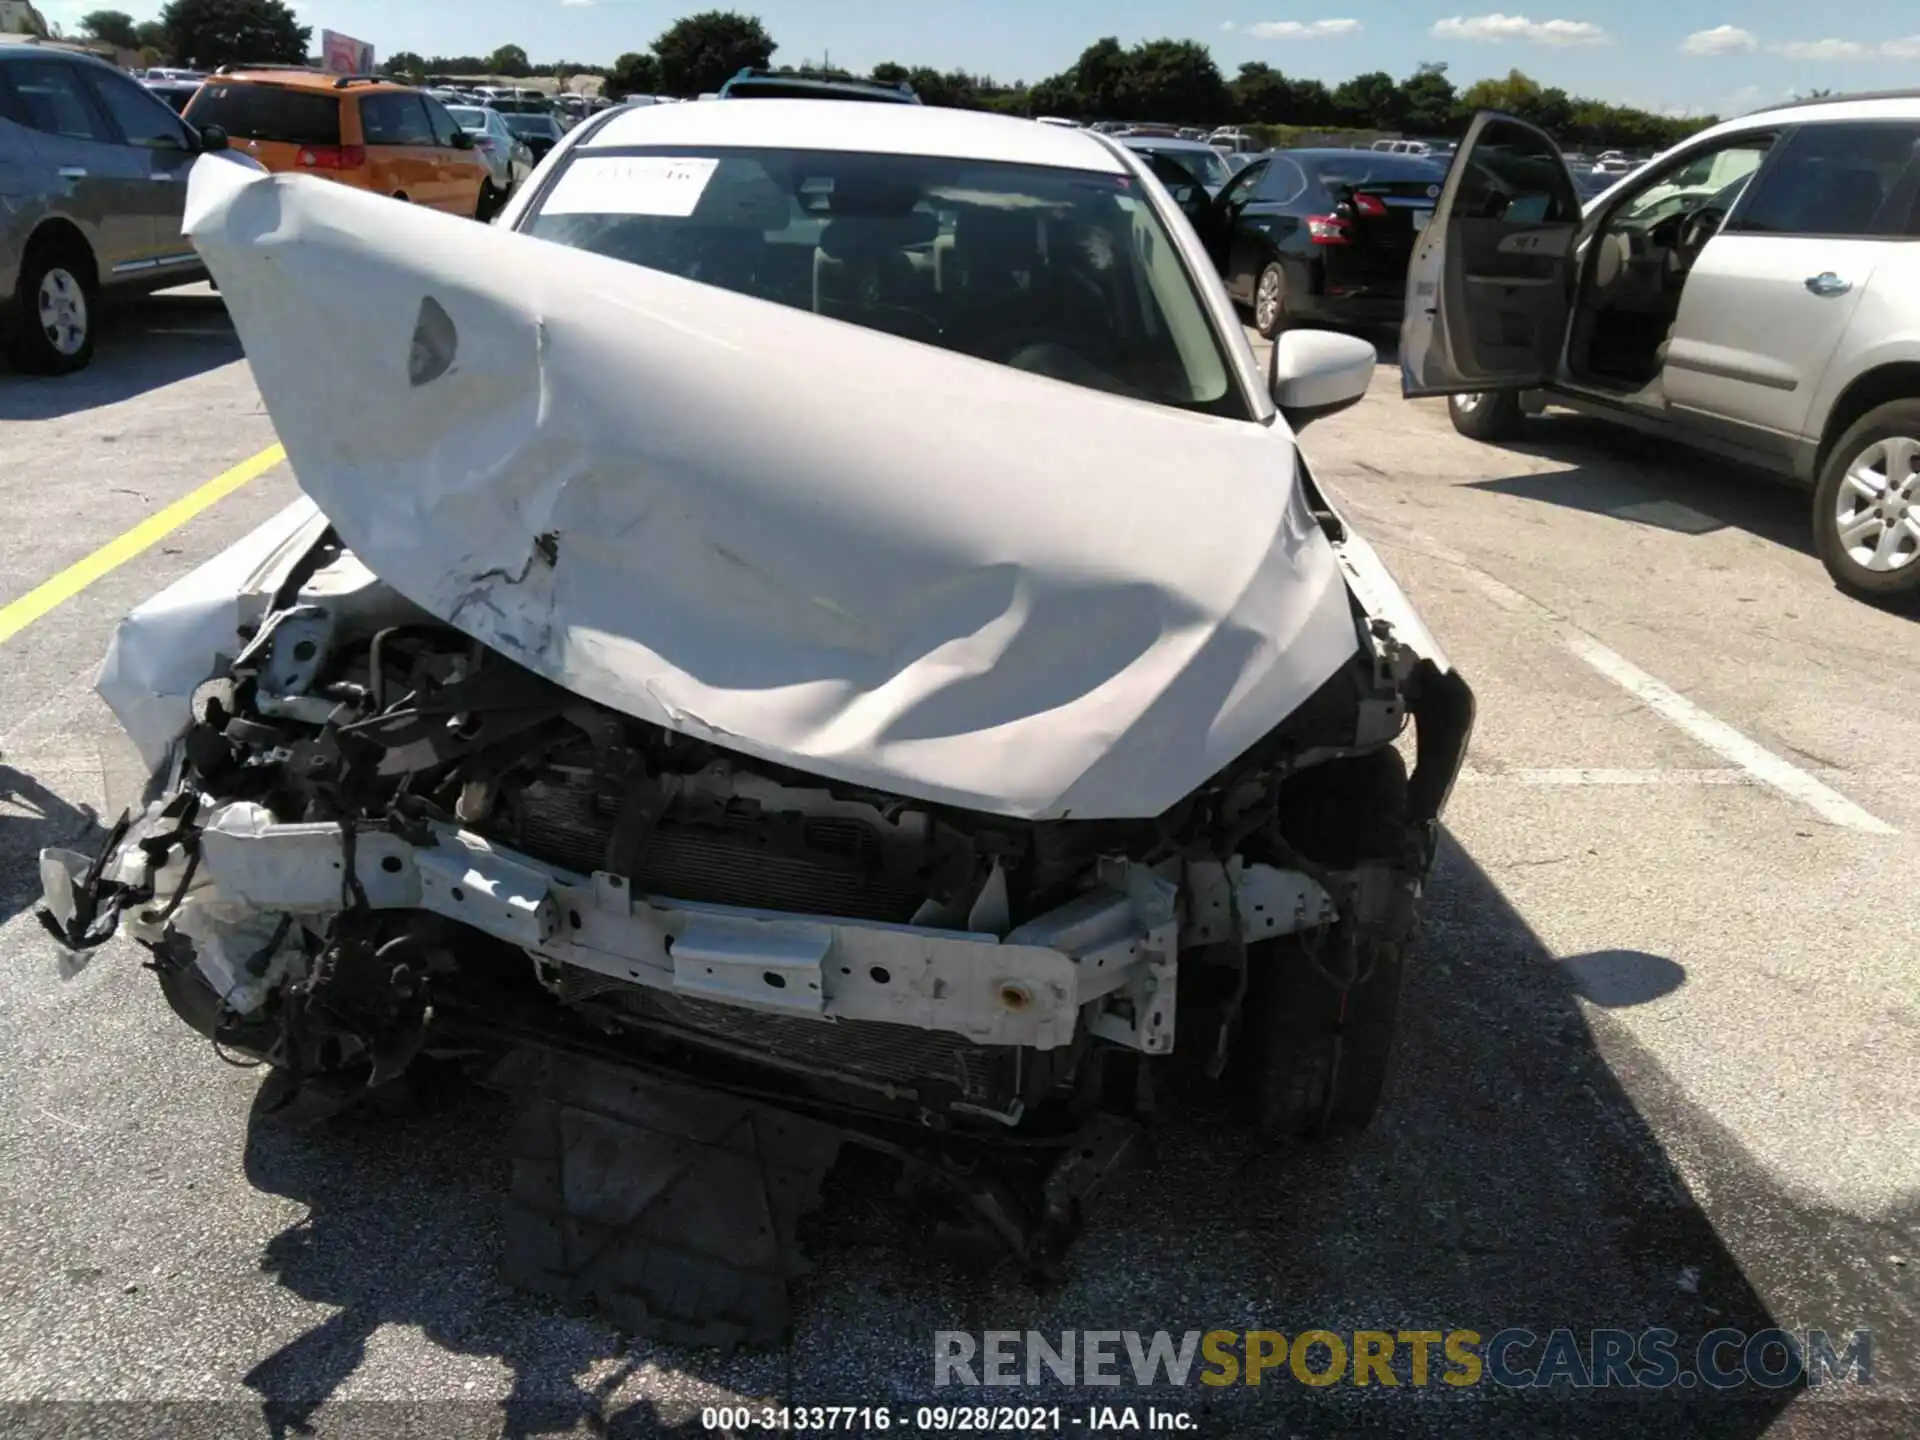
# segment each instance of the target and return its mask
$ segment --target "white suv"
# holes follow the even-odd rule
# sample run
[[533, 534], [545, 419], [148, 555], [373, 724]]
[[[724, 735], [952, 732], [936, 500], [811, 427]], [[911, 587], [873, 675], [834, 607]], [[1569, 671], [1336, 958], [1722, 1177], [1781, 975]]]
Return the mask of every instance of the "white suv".
[[1447, 394], [1457, 430], [1484, 441], [1507, 438], [1548, 400], [1792, 477], [1814, 488], [1814, 545], [1838, 586], [1857, 597], [1887, 603], [1920, 600], [1920, 94], [1829, 99], [1745, 116], [1701, 132], [1583, 206], [1556, 144], [1534, 126], [1491, 112], [1476, 117], [1410, 267], [1402, 340], [1403, 391], [1410, 396]]

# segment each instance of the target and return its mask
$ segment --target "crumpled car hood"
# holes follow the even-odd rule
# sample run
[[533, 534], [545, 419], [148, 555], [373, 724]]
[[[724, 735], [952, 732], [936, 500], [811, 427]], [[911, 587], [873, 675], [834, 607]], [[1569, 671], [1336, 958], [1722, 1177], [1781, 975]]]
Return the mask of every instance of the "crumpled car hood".
[[1359, 640], [1333, 550], [1306, 510], [1286, 430], [1181, 412], [1089, 390], [306, 177], [269, 175], [212, 155], [194, 166], [185, 226], [219, 284], [297, 478], [363, 563], [418, 606], [572, 691], [644, 720], [820, 776], [1022, 819], [1161, 814], [1270, 730], [1353, 654]]

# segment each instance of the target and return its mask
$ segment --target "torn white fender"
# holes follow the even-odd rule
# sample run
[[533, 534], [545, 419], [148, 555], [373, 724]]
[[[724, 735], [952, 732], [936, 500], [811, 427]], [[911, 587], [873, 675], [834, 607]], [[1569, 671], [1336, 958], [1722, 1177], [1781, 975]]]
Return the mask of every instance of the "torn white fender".
[[1285, 426], [1199, 415], [1093, 391], [306, 177], [260, 174], [209, 158], [194, 167], [186, 226], [219, 284], [300, 482], [372, 571], [428, 611], [573, 691], [639, 718], [823, 777], [1019, 818], [1148, 816], [1162, 813], [1275, 726], [1355, 652], [1356, 631], [1335, 553], [1303, 504]]

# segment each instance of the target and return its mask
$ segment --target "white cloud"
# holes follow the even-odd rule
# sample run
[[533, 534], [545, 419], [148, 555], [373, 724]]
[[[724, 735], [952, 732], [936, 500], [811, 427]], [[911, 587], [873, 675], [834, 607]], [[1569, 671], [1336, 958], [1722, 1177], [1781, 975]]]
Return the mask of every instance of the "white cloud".
[[1235, 22], [1229, 20], [1222, 23], [1220, 28], [1224, 32], [1231, 32], [1235, 30]]
[[1345, 18], [1331, 18], [1304, 22], [1294, 20], [1258, 22], [1247, 27], [1248, 32], [1261, 39], [1280, 41], [1303, 41], [1346, 37], [1362, 30], [1361, 21]]
[[1900, 38], [1883, 42], [1879, 48], [1880, 54], [1888, 58], [1911, 60], [1920, 59], [1920, 34]]
[[592, 6], [596, 0], [560, 0], [561, 5], [566, 8], [583, 8]]
[[1525, 17], [1494, 13], [1467, 17], [1455, 16], [1438, 21], [1429, 29], [1434, 38], [1492, 42], [1515, 40], [1560, 47], [1608, 43], [1609, 38], [1603, 28], [1590, 22], [1560, 19], [1537, 22]]
[[1874, 54], [1874, 47], [1855, 41], [1832, 38], [1824, 38], [1810, 41], [1789, 41], [1770, 47], [1776, 52], [1790, 58], [1809, 60], [1857, 60], [1869, 58]]
[[1679, 47], [1683, 53], [1699, 56], [1713, 56], [1754, 51], [1758, 46], [1758, 38], [1750, 31], [1728, 24], [1690, 33]]

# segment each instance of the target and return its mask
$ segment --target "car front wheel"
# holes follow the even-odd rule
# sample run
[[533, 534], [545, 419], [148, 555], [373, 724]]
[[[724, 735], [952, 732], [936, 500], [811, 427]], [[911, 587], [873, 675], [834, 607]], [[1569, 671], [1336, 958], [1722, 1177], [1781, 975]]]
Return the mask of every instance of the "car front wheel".
[[1831, 447], [1814, 498], [1814, 539], [1816, 550], [1837, 586], [1855, 598], [1874, 603], [1909, 607], [1920, 603], [1920, 400], [1900, 400], [1881, 405], [1862, 417]]
[[1253, 307], [1255, 327], [1261, 336], [1268, 339], [1274, 339], [1288, 324], [1285, 269], [1277, 262], [1271, 262], [1262, 269], [1256, 282]]
[[1458, 394], [1448, 396], [1449, 415], [1456, 432], [1475, 440], [1494, 442], [1512, 438], [1519, 430], [1524, 416], [1517, 391], [1493, 391]]
[[20, 272], [15, 299], [15, 332], [12, 345], [13, 357], [20, 369], [43, 374], [66, 374], [85, 368], [94, 353], [94, 312], [97, 307], [90, 265], [84, 255], [56, 245], [43, 245], [30, 252]]

